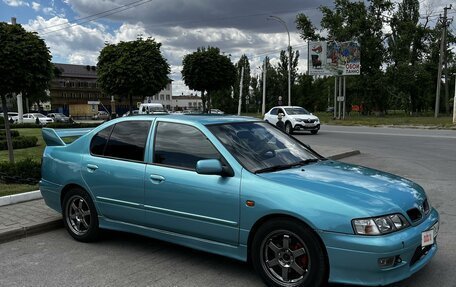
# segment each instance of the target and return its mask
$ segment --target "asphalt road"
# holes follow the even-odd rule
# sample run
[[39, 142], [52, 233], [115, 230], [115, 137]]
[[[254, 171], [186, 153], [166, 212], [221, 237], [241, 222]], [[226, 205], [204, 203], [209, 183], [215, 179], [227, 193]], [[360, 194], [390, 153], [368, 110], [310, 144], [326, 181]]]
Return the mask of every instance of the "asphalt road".
[[[264, 286], [247, 264], [222, 257], [139, 236], [115, 232], [106, 232], [103, 240], [97, 243], [87, 244], [76, 242], [62, 229], [0, 245], [0, 286], [197, 286]], [[296, 136], [301, 140], [311, 145], [334, 145], [361, 150], [361, 155], [345, 159], [344, 161], [359, 164], [402, 175], [421, 184], [427, 191], [433, 206], [437, 208], [441, 215], [441, 227], [438, 239], [440, 250], [429, 265], [409, 279], [392, 285], [396, 287], [427, 287], [431, 286], [448, 287], [456, 287], [456, 222], [456, 177], [456, 131], [380, 128], [346, 127], [323, 126], [321, 132], [315, 136], [304, 134]]]

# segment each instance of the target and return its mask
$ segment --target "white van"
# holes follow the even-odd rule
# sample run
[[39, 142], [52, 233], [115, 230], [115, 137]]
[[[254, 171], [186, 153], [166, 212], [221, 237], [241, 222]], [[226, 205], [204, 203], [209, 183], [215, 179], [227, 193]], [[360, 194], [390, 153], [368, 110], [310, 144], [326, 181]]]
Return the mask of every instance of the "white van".
[[168, 114], [168, 113], [165, 109], [162, 104], [158, 103], [144, 103], [140, 105], [138, 114]]

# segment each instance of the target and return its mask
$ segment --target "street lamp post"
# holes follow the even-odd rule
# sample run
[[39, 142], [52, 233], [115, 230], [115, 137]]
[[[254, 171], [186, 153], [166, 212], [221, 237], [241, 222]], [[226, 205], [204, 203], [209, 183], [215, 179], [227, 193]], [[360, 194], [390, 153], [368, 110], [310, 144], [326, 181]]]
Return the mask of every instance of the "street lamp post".
[[291, 51], [290, 38], [290, 34], [286, 23], [284, 20], [277, 16], [272, 16], [272, 15], [267, 18], [273, 20], [280, 22], [285, 28], [287, 32], [288, 36], [288, 53], [289, 57], [288, 62], [288, 105], [291, 106], [291, 59]]

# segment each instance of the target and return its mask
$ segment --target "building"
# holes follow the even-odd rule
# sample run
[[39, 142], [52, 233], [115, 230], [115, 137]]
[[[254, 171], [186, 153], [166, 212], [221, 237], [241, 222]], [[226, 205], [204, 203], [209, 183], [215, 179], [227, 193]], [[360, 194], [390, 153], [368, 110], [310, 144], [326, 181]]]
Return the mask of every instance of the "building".
[[159, 103], [163, 105], [167, 110], [172, 110], [172, 80], [170, 80], [170, 82], [166, 85], [165, 89], [161, 90], [158, 94], [150, 97], [146, 97], [146, 98], [143, 103]]
[[[52, 80], [50, 91], [50, 99], [52, 110], [56, 112], [60, 112], [71, 116], [76, 119], [89, 119], [100, 110], [105, 110], [111, 113], [111, 96], [103, 94], [97, 83], [97, 72], [95, 66], [66, 64], [54, 63], [60, 73]], [[115, 96], [115, 112], [119, 115], [121, 115], [129, 110], [129, 100], [128, 96]], [[165, 100], [169, 98], [167, 105], [171, 106], [172, 82], [170, 81], [166, 88], [157, 95], [149, 98], [157, 97]], [[143, 96], [133, 96], [133, 103], [141, 103], [143, 100]]]
[[172, 99], [172, 104], [173, 110], [177, 111], [178, 110], [202, 110], [202, 100], [200, 96], [195, 95], [192, 94], [190, 95], [173, 96]]

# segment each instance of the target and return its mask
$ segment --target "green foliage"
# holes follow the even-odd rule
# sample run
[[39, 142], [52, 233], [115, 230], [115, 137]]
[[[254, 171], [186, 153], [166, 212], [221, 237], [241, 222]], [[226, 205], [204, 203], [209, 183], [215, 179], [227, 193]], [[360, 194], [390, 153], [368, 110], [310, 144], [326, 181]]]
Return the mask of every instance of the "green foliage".
[[102, 90], [105, 94], [117, 96], [128, 96], [130, 100], [130, 110], [131, 108], [133, 95], [143, 97], [155, 95], [166, 86], [169, 82], [168, 74], [170, 73], [170, 67], [166, 60], [162, 55], [160, 51], [161, 44], [150, 38], [146, 39], [138, 38], [137, 40], [128, 42], [121, 42], [117, 44], [107, 44], [100, 53], [97, 66], [98, 82]]
[[[6, 138], [6, 130], [4, 130], [0, 129], [0, 140], [5, 140]], [[12, 130], [10, 130], [10, 134], [12, 138], [17, 137], [20, 135], [18, 131]]]
[[53, 72], [53, 66], [51, 63], [51, 55], [44, 41], [34, 32], [28, 32], [19, 25], [10, 25], [0, 21], [0, 90], [2, 95], [10, 95], [14, 93], [21, 93], [34, 103], [37, 99], [48, 98], [45, 92], [49, 87]]
[[36, 184], [40, 180], [41, 176], [41, 163], [35, 161], [30, 158], [25, 159], [14, 163], [4, 162], [0, 162], [0, 181], [6, 183], [19, 183]]
[[44, 127], [56, 129], [77, 128], [90, 128], [99, 126], [102, 123], [59, 123], [53, 122], [55, 123], [49, 123]]
[[247, 102], [249, 101], [249, 88], [251, 80], [250, 69], [250, 64], [247, 56], [245, 54], [240, 57], [239, 61], [235, 64], [236, 72], [236, 78], [233, 91], [233, 100], [236, 107], [234, 113], [237, 113], [237, 111], [239, 100], [240, 87], [241, 75], [242, 67], [244, 67], [243, 86], [242, 93], [242, 97], [241, 102], [242, 100], [241, 109], [243, 111], [248, 112]]
[[[37, 142], [38, 142], [38, 138], [33, 136], [17, 136], [12, 139], [13, 148], [15, 149], [19, 149], [32, 147], [36, 146]], [[4, 150], [8, 149], [6, 140], [4, 139], [0, 139], [0, 150]]]
[[212, 47], [205, 48], [203, 47], [192, 53], [184, 56], [183, 62], [182, 77], [186, 85], [191, 89], [202, 92], [203, 109], [206, 111], [206, 97], [203, 93], [207, 92], [208, 107], [210, 107], [211, 98], [211, 94], [216, 91], [230, 89], [235, 84], [236, 76], [236, 69], [228, 56], [220, 54], [220, 48]]

